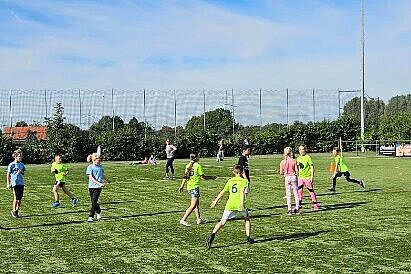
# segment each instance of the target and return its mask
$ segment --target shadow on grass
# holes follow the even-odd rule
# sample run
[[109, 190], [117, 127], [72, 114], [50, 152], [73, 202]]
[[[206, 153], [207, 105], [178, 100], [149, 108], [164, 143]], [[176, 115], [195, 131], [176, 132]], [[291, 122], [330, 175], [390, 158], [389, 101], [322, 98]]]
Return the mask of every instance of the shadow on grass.
[[[85, 217], [85, 219], [83, 220], [65, 221], [53, 223], [41, 224], [37, 224], [25, 226], [11, 227], [0, 227], [1, 230], [12, 230], [25, 229], [43, 227], [49, 227], [66, 225], [77, 224], [81, 224], [88, 223], [88, 222]], [[122, 216], [109, 217], [103, 218], [103, 221], [112, 220], [118, 220], [135, 218], [159, 215], [177, 213], [181, 213], [185, 211], [179, 211], [175, 210], [177, 211], [167, 211], [161, 212], [147, 213], [137, 214]]]
[[[267, 218], [269, 217], [281, 215], [282, 214], [277, 213], [273, 213], [271, 214], [250, 214], [250, 218], [252, 219]], [[244, 221], [244, 217], [241, 216], [237, 216], [231, 219], [227, 220], [228, 222], [239, 221]], [[221, 221], [221, 219], [215, 219], [211, 220], [207, 220], [207, 223], [217, 223]]]
[[[76, 211], [70, 211], [60, 212], [50, 213], [38, 214], [26, 215], [20, 216], [20, 219], [22, 219], [34, 217], [39, 217], [50, 216], [61, 215], [72, 214], [89, 212], [89, 210], [80, 210]], [[111, 210], [116, 209], [118, 208], [102, 208], [102, 210]], [[56, 209], [53, 209], [57, 211], [58, 210], [61, 208], [63, 208], [65, 207], [61, 207]]]
[[99, 204], [118, 204], [129, 203], [133, 203], [138, 201], [132, 200], [128, 201], [119, 201], [103, 202]]
[[153, 216], [158, 215], [170, 214], [177, 213], [182, 213], [186, 211], [177, 210], [173, 210], [175, 211], [167, 211], [161, 212], [149, 213], [135, 214], [131, 215], [119, 216], [107, 218], [107, 220], [111, 220], [126, 219], [141, 217]]
[[310, 211], [304, 212], [303, 210], [302, 214], [309, 214], [316, 213], [324, 211], [331, 211], [336, 210], [353, 208], [361, 206], [365, 204], [367, 204], [367, 202], [354, 202], [352, 203], [344, 203], [331, 205], [327, 205], [321, 206], [321, 210], [317, 211]]
[[[263, 243], [274, 241], [293, 241], [305, 239], [310, 237], [314, 237], [324, 233], [330, 232], [326, 230], [319, 230], [321, 231], [307, 232], [300, 232], [296, 233], [286, 234], [271, 236], [267, 236], [257, 237], [255, 240], [254, 244], [258, 244]], [[248, 243], [244, 242], [240, 242], [242, 243], [236, 243], [227, 245], [223, 245], [212, 247], [212, 249], [226, 248], [241, 245], [245, 245]]]
[[332, 192], [326, 193], [316, 194], [316, 196], [329, 196], [345, 194], [356, 193], [371, 192], [375, 192], [383, 190], [380, 188], [374, 188], [376, 189], [371, 189], [361, 190], [363, 189], [353, 191], [341, 192]]

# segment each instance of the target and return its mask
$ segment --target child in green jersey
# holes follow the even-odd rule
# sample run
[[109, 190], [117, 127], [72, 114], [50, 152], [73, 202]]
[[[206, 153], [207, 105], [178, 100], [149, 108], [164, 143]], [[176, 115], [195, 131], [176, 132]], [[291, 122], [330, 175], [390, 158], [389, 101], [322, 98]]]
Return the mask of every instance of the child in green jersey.
[[52, 189], [53, 195], [54, 193], [55, 202], [52, 203], [52, 207], [58, 207], [61, 205], [60, 203], [58, 190], [61, 189], [63, 190], [65, 194], [69, 196], [71, 200], [71, 204], [73, 207], [77, 206], [78, 202], [78, 200], [68, 189], [66, 185], [66, 176], [68, 175], [69, 171], [67, 167], [62, 162], [62, 157], [60, 154], [56, 154], [54, 158], [54, 161], [51, 166], [51, 173], [55, 175], [55, 183]]
[[297, 158], [298, 170], [298, 192], [300, 209], [302, 206], [303, 193], [304, 185], [308, 189], [313, 205], [314, 210], [320, 210], [318, 203], [315, 191], [313, 186], [314, 178], [314, 165], [311, 158], [307, 153], [307, 149], [305, 145], [301, 144], [299, 147], [299, 152], [300, 156]]
[[350, 178], [350, 173], [348, 169], [348, 167], [344, 161], [342, 156], [338, 155], [340, 152], [340, 148], [338, 147], [334, 147], [332, 153], [334, 157], [335, 163], [334, 172], [332, 178], [332, 187], [328, 189], [329, 191], [334, 192], [335, 192], [337, 178], [342, 176], [343, 175], [344, 175], [347, 182], [350, 182], [358, 184], [363, 188], [365, 187], [364, 180], [360, 181], [352, 178]]
[[201, 224], [205, 221], [201, 219], [199, 205], [200, 191], [199, 186], [201, 179], [210, 180], [216, 179], [216, 176], [207, 176], [204, 174], [202, 166], [198, 163], [199, 159], [198, 154], [190, 154], [190, 163], [186, 167], [182, 182], [179, 188], [179, 191], [182, 192], [185, 184], [187, 183], [187, 190], [191, 198], [191, 202], [184, 215], [180, 221], [180, 224], [186, 226], [191, 226], [187, 221], [187, 219], [194, 210], [197, 219], [197, 224]]
[[221, 220], [216, 224], [212, 232], [208, 237], [206, 241], [206, 248], [210, 249], [213, 241], [214, 241], [216, 233], [225, 225], [227, 221], [235, 217], [237, 212], [240, 212], [244, 219], [245, 223], [246, 239], [247, 243], [251, 244], [254, 243], [254, 239], [250, 237], [251, 231], [251, 225], [249, 213], [247, 209], [248, 207], [246, 191], [248, 184], [247, 180], [242, 178], [243, 174], [243, 169], [241, 165], [235, 165], [233, 169], [233, 173], [234, 177], [229, 180], [226, 184], [224, 188], [213, 201], [209, 207], [214, 208], [218, 202], [227, 191], [229, 193], [229, 197], [226, 204]]

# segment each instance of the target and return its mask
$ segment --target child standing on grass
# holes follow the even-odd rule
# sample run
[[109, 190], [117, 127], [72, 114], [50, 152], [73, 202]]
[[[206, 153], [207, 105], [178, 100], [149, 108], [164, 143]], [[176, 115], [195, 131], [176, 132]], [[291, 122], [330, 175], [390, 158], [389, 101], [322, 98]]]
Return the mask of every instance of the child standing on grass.
[[305, 145], [301, 144], [299, 147], [299, 152], [300, 156], [297, 158], [298, 168], [299, 169], [298, 176], [298, 192], [300, 209], [302, 207], [303, 191], [304, 185], [308, 189], [313, 205], [314, 210], [320, 210], [318, 203], [316, 195], [314, 191], [313, 185], [314, 173], [314, 166], [311, 157], [307, 154], [307, 149]]
[[343, 159], [343, 157], [339, 155], [340, 151], [340, 147], [334, 147], [332, 153], [334, 157], [335, 163], [334, 172], [332, 178], [332, 187], [327, 190], [330, 190], [328, 191], [335, 192], [337, 178], [342, 176], [343, 175], [344, 175], [347, 182], [355, 183], [360, 185], [363, 189], [365, 187], [364, 180], [359, 181], [353, 178], [350, 178], [350, 173], [348, 167]]
[[[175, 179], [175, 173], [173, 164], [175, 155], [175, 153], [177, 149], [170, 141], [168, 138], [166, 141], [166, 145], [165, 149], [166, 155], [165, 175], [166, 176], [162, 179]], [[171, 176], [169, 176], [169, 171], [171, 172]]]
[[242, 153], [240, 156], [237, 164], [241, 166], [243, 170], [243, 175], [242, 173], [243, 178], [247, 180], [248, 184], [246, 191], [246, 194], [249, 194], [250, 190], [250, 185], [251, 181], [250, 176], [249, 164], [248, 159], [251, 153], [251, 148], [248, 144], [248, 140], [247, 143], [247, 145], [244, 145], [242, 149]]
[[248, 182], [242, 177], [243, 171], [242, 167], [239, 165], [235, 165], [233, 169], [233, 173], [234, 177], [228, 180], [224, 188], [213, 201], [209, 207], [214, 208], [218, 202], [227, 191], [229, 193], [229, 197], [227, 202], [221, 219], [215, 226], [211, 234], [207, 237], [206, 242], [206, 248], [210, 249], [216, 235], [221, 228], [225, 225], [227, 221], [235, 217], [237, 212], [240, 212], [244, 218], [245, 224], [246, 242], [250, 244], [254, 243], [254, 239], [250, 237], [251, 231], [251, 225], [249, 213], [247, 209], [248, 207], [247, 199], [246, 194], [246, 190], [248, 186]]
[[[293, 154], [291, 147], [285, 147], [284, 150], [284, 158], [280, 164], [280, 174], [284, 176], [285, 178], [286, 202], [287, 200], [288, 215], [292, 215], [293, 213], [298, 214], [299, 212], [299, 201], [297, 187], [298, 182], [297, 181], [298, 168], [297, 161], [294, 159]], [[295, 203], [295, 207], [296, 208], [292, 209], [291, 196], [293, 192]]]
[[179, 191], [182, 192], [185, 184], [187, 183], [187, 190], [191, 198], [191, 202], [185, 213], [180, 221], [180, 224], [186, 226], [191, 226], [187, 221], [187, 219], [194, 210], [197, 219], [197, 224], [201, 224], [205, 222], [202, 218], [201, 220], [199, 205], [200, 191], [199, 186], [201, 179], [210, 180], [216, 179], [216, 176], [208, 176], [204, 175], [202, 166], [198, 163], [199, 159], [198, 154], [190, 154], [190, 163], [186, 167], [182, 182], [179, 188]]
[[87, 157], [87, 162], [92, 161], [92, 163], [87, 167], [86, 174], [89, 180], [88, 185], [91, 202], [91, 206], [90, 213], [88, 218], [88, 222], [94, 222], [94, 216], [96, 213], [97, 220], [101, 220], [102, 216], [101, 215], [101, 209], [98, 202], [103, 186], [104, 188], [103, 179], [108, 183], [111, 182], [104, 173], [104, 169], [101, 164], [101, 160], [99, 154], [93, 153]]
[[23, 176], [26, 170], [25, 166], [22, 162], [23, 155], [21, 150], [17, 149], [12, 154], [14, 161], [8, 165], [7, 169], [6, 186], [8, 188], [12, 187], [13, 193], [13, 200], [11, 214], [12, 217], [17, 218], [19, 217], [19, 211], [21, 203], [23, 196], [25, 183], [24, 182]]
[[71, 204], [73, 207], [77, 206], [78, 202], [78, 200], [68, 189], [66, 185], [66, 176], [68, 175], [69, 171], [67, 167], [62, 162], [62, 158], [61, 154], [56, 154], [54, 158], [54, 161], [51, 166], [51, 173], [55, 175], [55, 183], [52, 189], [53, 195], [54, 193], [55, 202], [53, 202], [51, 206], [55, 208], [61, 206], [59, 198], [58, 190], [61, 189], [63, 190], [65, 194], [69, 196], [71, 200]]

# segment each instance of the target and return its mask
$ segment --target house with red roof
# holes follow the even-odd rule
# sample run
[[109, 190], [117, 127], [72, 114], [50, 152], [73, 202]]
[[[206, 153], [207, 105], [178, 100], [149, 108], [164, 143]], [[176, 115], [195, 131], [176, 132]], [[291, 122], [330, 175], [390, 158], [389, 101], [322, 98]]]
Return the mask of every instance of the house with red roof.
[[29, 136], [30, 136], [30, 131], [39, 141], [47, 139], [46, 138], [46, 131], [47, 127], [43, 126], [26, 126], [22, 127], [5, 127], [4, 130], [4, 135], [12, 137], [14, 141], [26, 141]]

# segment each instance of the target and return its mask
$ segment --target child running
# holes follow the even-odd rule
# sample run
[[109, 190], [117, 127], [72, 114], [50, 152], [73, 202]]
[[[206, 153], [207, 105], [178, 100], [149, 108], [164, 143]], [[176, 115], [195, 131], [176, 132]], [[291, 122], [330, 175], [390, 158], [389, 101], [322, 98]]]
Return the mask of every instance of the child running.
[[6, 188], [12, 188], [13, 192], [13, 200], [11, 214], [12, 217], [17, 218], [19, 217], [19, 211], [21, 203], [23, 196], [25, 183], [24, 182], [23, 176], [26, 170], [25, 166], [22, 162], [23, 155], [22, 154], [22, 150], [18, 149], [13, 152], [12, 156], [15, 160], [7, 166]]
[[313, 185], [314, 173], [314, 166], [311, 158], [307, 153], [307, 147], [303, 144], [299, 146], [299, 153], [301, 155], [297, 158], [298, 168], [299, 169], [298, 176], [298, 191], [300, 210], [302, 207], [303, 191], [304, 185], [308, 189], [313, 205], [313, 209], [316, 211], [320, 209], [318, 203], [316, 195], [314, 191]]
[[234, 177], [228, 180], [224, 188], [213, 201], [210, 206], [214, 208], [218, 202], [227, 191], [229, 193], [229, 197], [227, 202], [221, 219], [215, 226], [211, 234], [207, 237], [206, 242], [206, 248], [210, 249], [216, 235], [221, 228], [225, 225], [227, 221], [235, 217], [237, 212], [240, 212], [244, 218], [245, 224], [246, 238], [246, 242], [250, 244], [254, 244], [254, 239], [250, 237], [251, 231], [251, 225], [249, 213], [247, 209], [248, 207], [247, 198], [245, 193], [248, 185], [248, 183], [242, 176], [243, 170], [240, 165], [235, 165], [233, 169], [233, 173]]
[[56, 154], [54, 158], [54, 161], [51, 166], [51, 173], [55, 175], [55, 183], [52, 189], [54, 196], [55, 201], [52, 203], [52, 207], [56, 208], [60, 207], [61, 203], [60, 203], [58, 190], [61, 189], [63, 190], [65, 194], [69, 196], [71, 200], [71, 204], [73, 207], [77, 206], [78, 202], [78, 200], [68, 189], [66, 185], [66, 176], [68, 175], [69, 171], [67, 167], [62, 162], [62, 158], [61, 154]]
[[[288, 215], [292, 215], [294, 213], [299, 215], [299, 207], [300, 209], [297, 187], [297, 180], [298, 168], [297, 161], [294, 159], [293, 154], [291, 147], [285, 147], [284, 150], [284, 158], [280, 164], [280, 174], [285, 177], [285, 181], [286, 199], [287, 203]], [[293, 192], [295, 203], [295, 207], [296, 208], [292, 209], [291, 196]]]
[[87, 167], [86, 174], [89, 180], [88, 185], [91, 202], [91, 206], [90, 213], [88, 218], [88, 222], [94, 222], [94, 216], [96, 213], [97, 220], [101, 220], [102, 216], [101, 213], [101, 209], [98, 202], [103, 186], [104, 188], [103, 179], [108, 183], [111, 182], [104, 173], [104, 169], [101, 164], [101, 160], [99, 154], [93, 153], [87, 157], [87, 162], [92, 161], [92, 163]]
[[335, 192], [337, 178], [342, 176], [343, 175], [344, 175], [347, 182], [355, 183], [360, 185], [363, 189], [365, 187], [364, 180], [359, 181], [353, 178], [350, 178], [350, 173], [348, 167], [343, 159], [343, 157], [339, 155], [340, 151], [340, 147], [334, 147], [332, 153], [334, 157], [335, 162], [335, 166], [334, 171], [332, 178], [332, 187], [328, 189], [329, 191], [334, 192]]
[[216, 176], [208, 176], [204, 175], [202, 166], [198, 163], [199, 159], [198, 154], [190, 154], [190, 163], [186, 167], [182, 182], [179, 188], [179, 191], [182, 192], [185, 184], [187, 183], [187, 190], [191, 198], [191, 202], [184, 215], [180, 221], [180, 224], [188, 227], [192, 225], [187, 222], [187, 219], [194, 210], [197, 219], [197, 224], [206, 223], [202, 218], [201, 220], [199, 204], [200, 192], [199, 186], [201, 179], [210, 180], [216, 179]]

